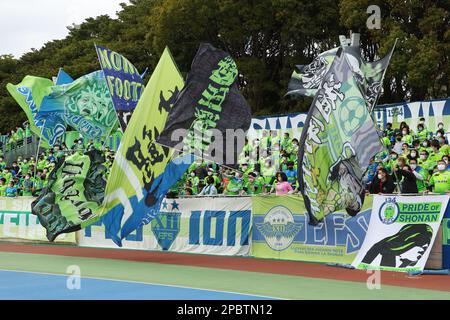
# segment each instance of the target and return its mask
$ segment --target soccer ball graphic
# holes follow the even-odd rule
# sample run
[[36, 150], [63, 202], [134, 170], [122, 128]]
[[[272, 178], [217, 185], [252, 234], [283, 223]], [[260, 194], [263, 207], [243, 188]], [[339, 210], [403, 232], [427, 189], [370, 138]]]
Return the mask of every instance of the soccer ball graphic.
[[367, 116], [367, 108], [364, 99], [357, 97], [351, 97], [344, 100], [342, 104], [341, 109], [339, 116], [340, 118], [341, 126], [346, 135], [351, 136], [354, 132], [357, 129], [363, 124]]

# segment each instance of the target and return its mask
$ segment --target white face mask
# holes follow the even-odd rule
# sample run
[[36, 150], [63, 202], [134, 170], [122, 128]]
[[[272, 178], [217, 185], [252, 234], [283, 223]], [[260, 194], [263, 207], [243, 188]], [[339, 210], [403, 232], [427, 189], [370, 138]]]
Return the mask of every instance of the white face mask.
[[194, 177], [195, 175], [194, 171], [193, 173], [192, 171], [191, 176]]
[[437, 137], [441, 137], [443, 135], [440, 133], [441, 132], [437, 133]]
[[382, 175], [381, 174], [377, 174], [379, 175], [377, 176], [380, 181], [382, 179]]
[[403, 135], [407, 135], [407, 131], [403, 131], [402, 133]]
[[416, 152], [411, 152], [411, 157], [416, 157], [417, 153], [416, 155]]
[[439, 125], [438, 127], [439, 129], [443, 129], [443, 125]]
[[397, 155], [391, 155], [391, 159], [396, 160], [397, 159]]
[[428, 143], [424, 142], [423, 141], [423, 145], [422, 143], [423, 147], [428, 147]]
[[247, 170], [248, 167], [246, 166], [242, 166], [242, 170], [244, 171]]
[[446, 166], [442, 164], [439, 164], [437, 167], [438, 170], [441, 171], [445, 170]]
[[213, 173], [212, 172], [208, 172], [208, 176], [212, 176]]
[[420, 157], [422, 160], [426, 160], [427, 156], [425, 155], [420, 155]]
[[416, 169], [417, 165], [415, 164], [410, 164], [411, 169], [414, 170]]

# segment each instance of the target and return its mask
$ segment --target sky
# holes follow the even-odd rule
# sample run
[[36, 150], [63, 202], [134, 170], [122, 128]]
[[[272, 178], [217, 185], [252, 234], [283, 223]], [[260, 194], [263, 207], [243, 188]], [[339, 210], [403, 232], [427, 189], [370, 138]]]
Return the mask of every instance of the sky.
[[31, 50], [31, 48], [40, 49], [45, 43], [53, 40], [65, 38], [69, 32], [66, 27], [74, 24], [80, 24], [87, 18], [107, 14], [112, 18], [116, 18], [116, 12], [120, 10], [120, 3], [129, 3], [129, 0], [0, 0], [0, 55], [7, 54], [12, 54], [19, 59], [21, 55]]

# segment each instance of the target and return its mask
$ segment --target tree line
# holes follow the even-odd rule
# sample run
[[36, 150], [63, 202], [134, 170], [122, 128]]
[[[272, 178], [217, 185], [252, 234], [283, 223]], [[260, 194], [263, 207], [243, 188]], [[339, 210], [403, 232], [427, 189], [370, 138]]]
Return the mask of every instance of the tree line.
[[[208, 42], [229, 52], [236, 61], [240, 72], [239, 83], [243, 93], [250, 104], [254, 115], [269, 115], [308, 111], [312, 98], [290, 99], [284, 97], [292, 71], [297, 64], [307, 64], [320, 53], [339, 45], [339, 34], [350, 36], [350, 31], [361, 33], [361, 49], [366, 60], [376, 60], [385, 55], [397, 37], [398, 43], [384, 82], [384, 93], [378, 103], [389, 103], [449, 97], [450, 85], [450, 5], [449, 0], [412, 0], [408, 1], [388, 0], [205, 0], [131, 0], [129, 4], [122, 4], [117, 18], [113, 19], [106, 15], [86, 19], [79, 27], [70, 28], [67, 38], [48, 42], [40, 49], [34, 49], [17, 59], [10, 55], [0, 56], [0, 114], [9, 116], [0, 117], [0, 132], [4, 133], [26, 121], [26, 116], [6, 90], [6, 83], [18, 84], [26, 74], [52, 79], [62, 66], [74, 79], [100, 68], [95, 51], [94, 43], [119, 52], [129, 59], [141, 72], [148, 67], [146, 82], [165, 47], [169, 47], [182, 73], [186, 75], [200, 43]], [[368, 29], [366, 23], [371, 14], [366, 11], [370, 5], [378, 5], [381, 13], [381, 29]]]

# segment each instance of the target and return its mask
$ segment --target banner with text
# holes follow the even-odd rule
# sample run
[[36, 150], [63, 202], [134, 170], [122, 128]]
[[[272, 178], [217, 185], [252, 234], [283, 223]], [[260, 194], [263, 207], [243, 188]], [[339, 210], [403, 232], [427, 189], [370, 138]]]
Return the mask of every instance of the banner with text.
[[[251, 221], [251, 198], [222, 198], [207, 198], [195, 199], [164, 199], [160, 208], [160, 212], [150, 224], [141, 226], [134, 232], [128, 235], [122, 242], [123, 248], [207, 254], [220, 255], [249, 255], [249, 248]], [[118, 248], [116, 244], [112, 241], [104, 226], [102, 218], [79, 232], [79, 246], [85, 246]]]
[[321, 224], [314, 226], [308, 224], [307, 212], [302, 197], [298, 196], [261, 196], [252, 198], [253, 233], [252, 238], [252, 256], [259, 258], [264, 258], [332, 263], [351, 263], [354, 259], [364, 240], [369, 223], [372, 203], [372, 197], [367, 197], [361, 212], [356, 216], [352, 218], [345, 212], [338, 212], [326, 216]]
[[373, 203], [373, 207], [368, 232], [363, 244], [352, 265], [359, 269], [377, 269], [395, 271], [423, 271], [432, 247], [449, 200], [449, 195], [432, 195], [424, 197], [410, 196], [383, 196], [375, 195]]
[[[31, 203], [36, 198], [30, 197], [8, 198], [4, 197], [0, 197], [0, 239], [18, 239], [38, 241], [48, 241], [46, 235], [46, 231], [39, 223], [38, 216], [31, 214]], [[75, 233], [69, 234], [61, 234], [55, 242], [61, 242], [76, 243]]]

